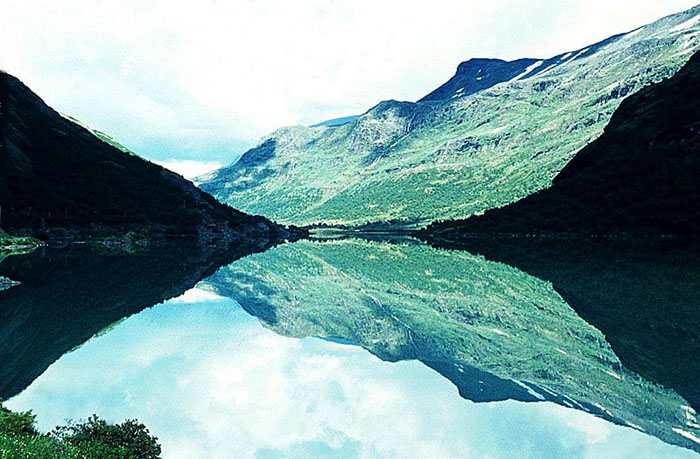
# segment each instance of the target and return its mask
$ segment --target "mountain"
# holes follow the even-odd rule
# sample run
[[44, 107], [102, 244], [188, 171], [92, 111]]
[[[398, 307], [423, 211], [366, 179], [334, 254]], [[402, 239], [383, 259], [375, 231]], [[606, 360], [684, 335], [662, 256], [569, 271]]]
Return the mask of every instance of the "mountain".
[[334, 126], [339, 126], [345, 124], [357, 118], [359, 116], [354, 115], [350, 116], [342, 117], [328, 120], [312, 125], [311, 127]]
[[[549, 401], [654, 435], [664, 441], [699, 451], [700, 426], [688, 401], [670, 387], [663, 387], [631, 370], [617, 354], [603, 333], [585, 321], [550, 283], [508, 265], [466, 252], [442, 250], [407, 240], [397, 243], [356, 240], [306, 241], [283, 245], [236, 261], [206, 280], [203, 287], [236, 300], [246, 311], [258, 317], [265, 326], [282, 335], [296, 337], [320, 337], [356, 343], [385, 361], [419, 360], [456, 384], [461, 396], [478, 403], [511, 399], [527, 402]], [[692, 326], [678, 330], [646, 330], [640, 313], [631, 332], [616, 333], [631, 346], [648, 344], [650, 337], [672, 337], [678, 353], [692, 360], [696, 334], [684, 335]], [[684, 309], [667, 308], [668, 318], [659, 322], [660, 327], [680, 322], [691, 312], [698, 290], [688, 291]], [[616, 312], [622, 317], [636, 313], [632, 300], [617, 306]], [[643, 363], [646, 356], [660, 356], [661, 351], [644, 351], [633, 361]], [[597, 291], [580, 298], [582, 304], [594, 304]], [[669, 377], [666, 381], [680, 381], [687, 389], [689, 379]], [[585, 279], [605, 284], [605, 275]], [[569, 299], [581, 291], [578, 287], [565, 295]], [[616, 291], [611, 282], [601, 292]], [[628, 279], [624, 285], [633, 287], [637, 279]], [[645, 290], [638, 290], [634, 298], [643, 298]], [[686, 273], [684, 286], [692, 286]], [[683, 335], [691, 342], [676, 340]], [[606, 314], [604, 323], [614, 315]]]
[[475, 60], [464, 63], [452, 80], [417, 103], [386, 100], [352, 121], [337, 127], [285, 127], [262, 139], [259, 145], [245, 153], [239, 161], [216, 172], [201, 184], [201, 188], [243, 211], [264, 215], [279, 222], [303, 225], [320, 224], [358, 226], [375, 222], [389, 222], [406, 227], [421, 227], [437, 220], [460, 219], [511, 203], [546, 187], [579, 150], [598, 137], [623, 99], [648, 85], [674, 75], [700, 46], [700, 6], [587, 47], [543, 60], [499, 61]]
[[502, 208], [490, 210], [481, 216], [475, 216], [463, 221], [432, 224], [425, 232], [428, 237], [458, 239], [470, 233], [555, 233], [578, 234], [689, 235], [700, 236], [700, 106], [697, 102], [700, 97], [700, 53], [698, 53], [672, 78], [646, 88], [625, 100], [614, 114], [603, 135], [586, 147], [573, 158], [554, 180], [553, 186]]
[[246, 215], [220, 203], [182, 177], [133, 154], [105, 134], [89, 130], [64, 117], [49, 107], [35, 94], [15, 77], [0, 72], [0, 122], [2, 145], [0, 152], [0, 225], [6, 232], [49, 238], [55, 237], [76, 239], [133, 232], [151, 237], [165, 235], [234, 240], [266, 234], [273, 238], [284, 237], [287, 230], [274, 224], [265, 218]]

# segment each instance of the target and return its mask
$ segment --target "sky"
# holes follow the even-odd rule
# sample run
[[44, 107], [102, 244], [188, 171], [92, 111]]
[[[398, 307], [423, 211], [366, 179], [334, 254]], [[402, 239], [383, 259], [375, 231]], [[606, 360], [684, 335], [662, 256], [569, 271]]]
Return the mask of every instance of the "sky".
[[517, 58], [547, 57], [579, 48], [693, 6], [700, 0], [420, 0], [304, 0], [150, 1], [122, 0], [62, 1], [0, 0], [0, 68], [20, 78], [52, 107], [110, 135], [140, 155], [164, 164], [189, 177], [228, 163], [278, 127], [300, 124], [308, 125], [336, 117], [363, 113], [383, 99], [417, 100], [450, 78], [459, 63], [473, 57]]

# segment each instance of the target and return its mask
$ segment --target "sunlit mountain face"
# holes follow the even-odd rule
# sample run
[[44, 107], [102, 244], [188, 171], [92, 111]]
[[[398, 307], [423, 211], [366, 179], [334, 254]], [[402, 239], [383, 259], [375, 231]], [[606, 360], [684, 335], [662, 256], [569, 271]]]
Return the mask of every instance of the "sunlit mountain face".
[[582, 148], [601, 135], [622, 100], [647, 86], [675, 74], [700, 46], [700, 6], [580, 49], [565, 52], [549, 58], [514, 61], [472, 60], [460, 65], [455, 77], [417, 103], [384, 100], [359, 117], [339, 126], [281, 128], [268, 136], [234, 163], [205, 178], [201, 187], [223, 201], [250, 213], [263, 215], [280, 222], [306, 225], [319, 224], [412, 228], [425, 226], [435, 221], [460, 219], [517, 201], [551, 185], [553, 179]]

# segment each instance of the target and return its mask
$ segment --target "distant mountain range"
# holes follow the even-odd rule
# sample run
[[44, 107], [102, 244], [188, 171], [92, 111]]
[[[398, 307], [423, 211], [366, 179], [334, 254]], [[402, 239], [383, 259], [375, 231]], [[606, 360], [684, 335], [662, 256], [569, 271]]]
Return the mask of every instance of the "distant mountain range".
[[0, 151], [0, 227], [9, 233], [70, 240], [137, 232], [143, 237], [170, 236], [196, 237], [202, 240], [240, 240], [245, 238], [266, 236], [272, 238], [286, 237], [288, 231], [263, 217], [249, 216], [224, 205], [180, 176], [135, 155], [106, 134], [88, 129], [48, 107], [41, 99], [15, 77], [0, 72], [0, 121], [2, 144]]
[[526, 59], [510, 62], [477, 58], [460, 64], [455, 77], [417, 102], [384, 101], [355, 119], [337, 125], [283, 128], [268, 136], [235, 163], [206, 177], [200, 187], [232, 206], [282, 222], [300, 225], [326, 224], [358, 227], [378, 223], [392, 227], [417, 228], [438, 220], [461, 219], [512, 203], [547, 187], [578, 151], [600, 136], [621, 101], [646, 86], [674, 75], [700, 46], [700, 6], [587, 47], [545, 59]]
[[341, 117], [328, 120], [312, 125], [311, 127], [334, 126], [338, 126], [349, 123], [349, 122], [354, 120], [359, 117], [356, 114], [351, 116]]
[[424, 234], [454, 241], [477, 233], [536, 234], [548, 233], [590, 235], [630, 234], [635, 235], [697, 235], [700, 228], [700, 103], [700, 53], [694, 55], [685, 67], [670, 79], [643, 89], [623, 102], [612, 118], [603, 135], [579, 152], [555, 178], [553, 186], [507, 206], [464, 220], [432, 224]]

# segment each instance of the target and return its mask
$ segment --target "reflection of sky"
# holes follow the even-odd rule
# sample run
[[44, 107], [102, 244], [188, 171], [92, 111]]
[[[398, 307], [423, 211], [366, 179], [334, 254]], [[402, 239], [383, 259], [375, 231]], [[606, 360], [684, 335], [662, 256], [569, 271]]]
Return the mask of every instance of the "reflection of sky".
[[230, 457], [495, 457], [588, 457], [592, 458], [697, 457], [694, 453], [661, 442], [631, 429], [615, 426], [585, 413], [546, 403], [504, 402], [478, 405], [461, 399], [452, 383], [418, 362], [385, 363], [360, 348], [313, 338], [299, 340], [282, 337], [264, 328], [233, 301], [195, 289], [181, 297], [138, 314], [57, 361], [25, 391], [6, 404], [13, 409], [34, 409], [41, 429], [47, 430], [69, 418], [84, 418], [95, 412], [112, 422], [138, 417], [160, 439], [165, 458]]

